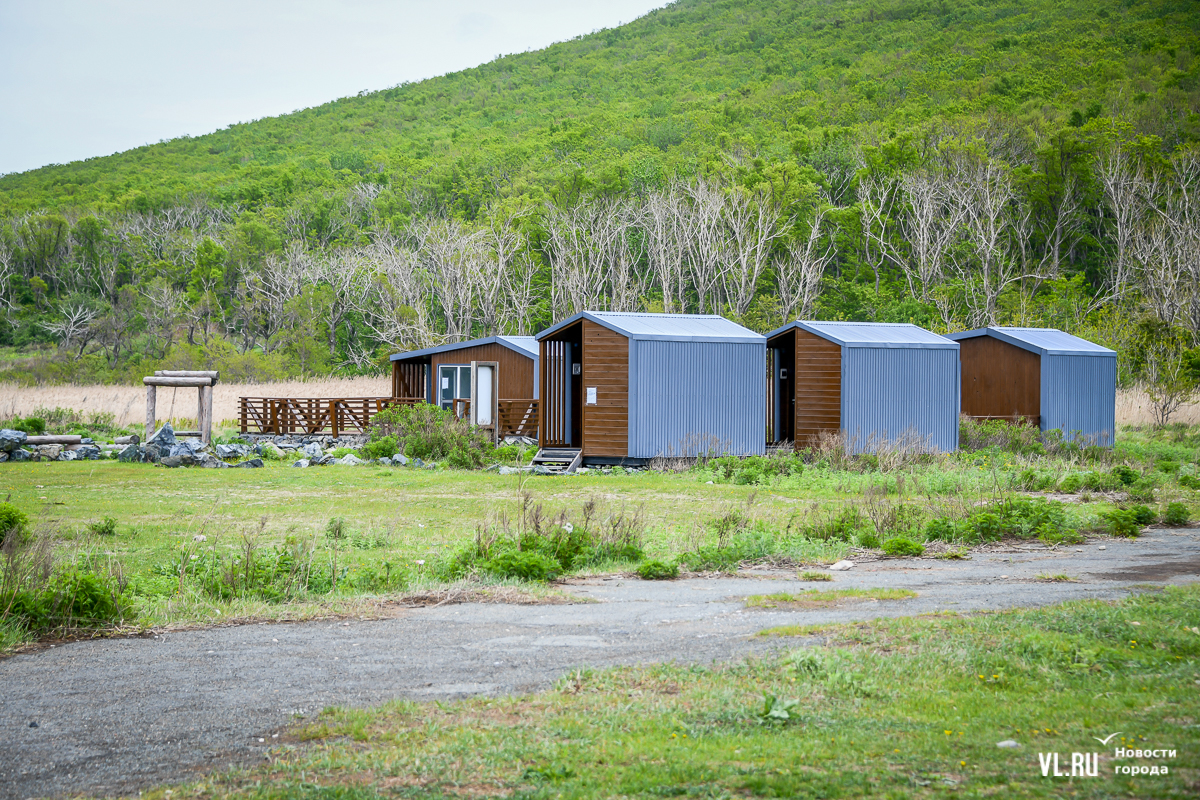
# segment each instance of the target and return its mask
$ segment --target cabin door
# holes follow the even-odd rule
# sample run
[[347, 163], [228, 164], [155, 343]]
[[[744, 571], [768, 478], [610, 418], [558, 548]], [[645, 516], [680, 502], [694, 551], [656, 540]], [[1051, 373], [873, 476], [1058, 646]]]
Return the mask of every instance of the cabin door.
[[543, 445], [550, 447], [582, 447], [582, 441], [582, 388], [580, 352], [579, 346], [569, 341], [546, 341], [544, 351], [545, 362], [541, 366], [544, 377], [544, 389], [542, 393], [542, 423], [545, 428], [541, 435]]

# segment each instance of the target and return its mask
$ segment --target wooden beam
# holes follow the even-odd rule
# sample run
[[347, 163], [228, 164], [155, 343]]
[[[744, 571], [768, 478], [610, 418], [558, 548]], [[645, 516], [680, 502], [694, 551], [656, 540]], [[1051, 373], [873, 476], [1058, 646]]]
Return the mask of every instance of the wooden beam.
[[25, 444], [30, 445], [45, 445], [49, 444], [72, 445], [80, 445], [82, 437], [79, 435], [36, 435], [27, 437]]
[[219, 371], [211, 370], [159, 370], [154, 372], [154, 377], [203, 377], [210, 378], [215, 383], [219, 380]]
[[213, 386], [206, 386], [200, 387], [199, 392], [200, 397], [199, 406], [201, 416], [198, 427], [200, 428], [202, 442], [205, 444], [211, 444], [211, 437], [213, 418]]
[[165, 377], [151, 376], [142, 378], [144, 385], [151, 386], [179, 387], [194, 388], [212, 385], [214, 379], [207, 377]]
[[145, 439], [148, 440], [153, 436], [156, 419], [156, 385], [147, 385], [146, 389], [147, 393], [146, 416], [146, 430]]

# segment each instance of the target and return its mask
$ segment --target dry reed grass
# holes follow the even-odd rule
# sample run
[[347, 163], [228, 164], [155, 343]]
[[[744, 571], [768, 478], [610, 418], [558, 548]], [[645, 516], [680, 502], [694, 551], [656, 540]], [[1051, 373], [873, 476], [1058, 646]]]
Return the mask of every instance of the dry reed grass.
[[[20, 386], [13, 384], [0, 384], [0, 419], [29, 416], [38, 408], [66, 408], [81, 412], [86, 416], [97, 412], [114, 414], [117, 426], [122, 426], [145, 422], [145, 388], [141, 386], [93, 385]], [[234, 423], [238, 417], [238, 397], [379, 397], [391, 395], [390, 376], [349, 378], [324, 378], [263, 384], [218, 383], [213, 392], [214, 421], [217, 425]], [[160, 389], [157, 398], [157, 411], [160, 421], [170, 418], [195, 418], [198, 393], [193, 389]]]
[[[1118, 390], [1116, 401], [1116, 421], [1118, 425], [1153, 425], [1155, 421], [1146, 393], [1141, 390]], [[1182, 405], [1170, 419], [1170, 423], [1200, 424], [1200, 401]]]

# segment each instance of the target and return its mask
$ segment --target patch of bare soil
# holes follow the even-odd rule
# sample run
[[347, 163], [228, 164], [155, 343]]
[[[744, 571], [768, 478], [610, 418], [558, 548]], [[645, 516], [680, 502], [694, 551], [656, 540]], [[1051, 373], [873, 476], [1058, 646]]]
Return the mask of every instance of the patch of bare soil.
[[1100, 573], [1087, 573], [1092, 577], [1104, 580], [1133, 581], [1155, 581], [1166, 580], [1178, 575], [1200, 575], [1200, 559], [1170, 561], [1144, 565], [1131, 566]]

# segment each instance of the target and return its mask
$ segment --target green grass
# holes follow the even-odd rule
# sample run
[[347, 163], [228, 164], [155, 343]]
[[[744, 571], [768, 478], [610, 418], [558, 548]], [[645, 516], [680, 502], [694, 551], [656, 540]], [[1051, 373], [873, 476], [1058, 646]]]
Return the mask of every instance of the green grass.
[[752, 608], [809, 607], [833, 606], [841, 601], [874, 600], [898, 600], [916, 597], [916, 593], [910, 590], [897, 588], [879, 589], [864, 589], [847, 588], [826, 591], [810, 590], [798, 594], [778, 593], [767, 595], [752, 595], [746, 598], [746, 606]]
[[833, 581], [832, 573], [812, 571], [803, 571], [798, 574], [798, 578], [803, 581], [817, 581], [824, 582]]
[[[828, 644], [730, 664], [579, 670], [564, 676], [554, 690], [525, 696], [438, 703], [399, 701], [374, 709], [329, 709], [313, 722], [282, 736], [267, 765], [208, 777], [190, 786], [172, 787], [172, 797], [249, 798], [332, 798], [514, 796], [537, 798], [642, 797], [983, 797], [1026, 798], [1195, 797], [1200, 768], [1200, 587], [1178, 587], [1117, 602], [1082, 601], [1047, 608], [965, 617], [933, 616], [821, 628]], [[1037, 753], [1056, 753], [1068, 764], [1072, 751], [1102, 754], [1100, 777], [1073, 780], [1042, 777]], [[1176, 758], [1112, 761], [1113, 749], [1120, 746], [1176, 750]], [[1114, 764], [1167, 764], [1167, 776], [1113, 776]], [[786, 718], [764, 718], [766, 708], [786, 709]], [[995, 746], [1008, 738], [1021, 744], [1015, 751]], [[1121, 732], [1107, 747], [1094, 740]], [[165, 799], [165, 788], [144, 796]]]
[[1073, 582], [1077, 580], [1076, 578], [1061, 573], [1055, 574], [1045, 573], [1041, 573], [1036, 576], [1038, 580], [1049, 582]]

